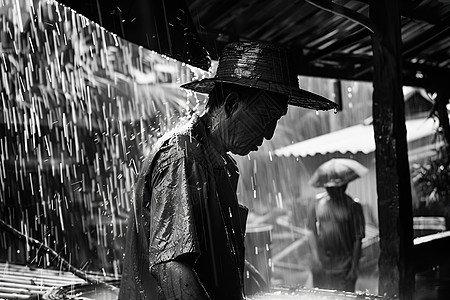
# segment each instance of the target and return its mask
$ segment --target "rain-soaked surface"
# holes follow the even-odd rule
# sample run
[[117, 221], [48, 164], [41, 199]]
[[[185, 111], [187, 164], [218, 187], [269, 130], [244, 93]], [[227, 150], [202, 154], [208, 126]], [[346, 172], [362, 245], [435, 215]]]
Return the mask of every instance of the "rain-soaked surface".
[[[293, 289], [279, 288], [269, 292], [256, 294], [247, 298], [249, 300], [286, 300], [290, 299], [305, 300], [338, 300], [355, 299], [355, 294], [332, 290], [307, 289], [303, 288]], [[80, 299], [113, 300], [117, 298], [118, 294], [118, 289], [101, 285], [89, 286], [83, 285], [60, 288], [53, 291], [45, 296], [48, 300], [73, 299]], [[382, 297], [365, 294], [358, 294], [359, 299], [371, 300], [382, 299]]]
[[[68, 8], [51, 1], [25, 0], [2, 0], [0, 6], [0, 94], [0, 219], [21, 234], [13, 234], [3, 225], [0, 237], [0, 261], [25, 264], [40, 268], [65, 269], [58, 255], [79, 270], [112, 275], [119, 281], [125, 241], [126, 221], [131, 206], [131, 195], [141, 161], [158, 137], [195, 112], [201, 113], [205, 103], [204, 96], [179, 89], [179, 84], [211, 74], [130, 43], [106, 31]], [[349, 184], [347, 193], [358, 200], [362, 207], [365, 219], [365, 236], [363, 240], [359, 275], [356, 285], [357, 292], [378, 294], [378, 227], [374, 152], [318, 153], [314, 155], [279, 157], [274, 154], [276, 149], [323, 134], [370, 121], [372, 86], [368, 83], [341, 82], [342, 91], [336, 89], [335, 81], [306, 78], [300, 78], [300, 85], [336, 101], [341, 97], [343, 112], [318, 112], [292, 107], [279, 123], [273, 139], [263, 144], [259, 151], [244, 157], [236, 157], [240, 170], [238, 197], [250, 210], [246, 243], [246, 258], [272, 287], [313, 288], [311, 256], [307, 227], [307, 206], [326, 190], [312, 186], [307, 182], [319, 165], [332, 158], [339, 157], [356, 160], [368, 169], [368, 173]], [[54, 291], [52, 298], [62, 293], [96, 299], [112, 299], [117, 293], [112, 287], [73, 286]], [[336, 293], [313, 294], [305, 290], [297, 290], [297, 294], [281, 289], [253, 299], [342, 299], [349, 298]], [[410, 113], [417, 119], [427, 114], [428, 105], [414, 102]], [[436, 142], [431, 132], [428, 138], [415, 141], [413, 148]], [[431, 199], [417, 191], [416, 207]], [[23, 238], [33, 238], [41, 243], [25, 243]], [[425, 158], [416, 154], [418, 163]], [[53, 249], [54, 253], [40, 250]]]

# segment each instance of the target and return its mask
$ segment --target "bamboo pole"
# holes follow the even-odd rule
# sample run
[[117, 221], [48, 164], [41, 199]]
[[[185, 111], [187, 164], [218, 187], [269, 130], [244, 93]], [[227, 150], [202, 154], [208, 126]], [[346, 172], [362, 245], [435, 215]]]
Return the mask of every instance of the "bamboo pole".
[[114, 288], [117, 288], [104, 282], [98, 279], [75, 267], [62, 257], [55, 251], [51, 248], [45, 245], [41, 242], [31, 237], [25, 235], [2, 220], [0, 220], [0, 227], [4, 228], [8, 232], [18, 238], [25, 241], [35, 248], [48, 254], [59, 261], [64, 268], [72, 273], [76, 276], [84, 280], [89, 283], [96, 284], [102, 283]]

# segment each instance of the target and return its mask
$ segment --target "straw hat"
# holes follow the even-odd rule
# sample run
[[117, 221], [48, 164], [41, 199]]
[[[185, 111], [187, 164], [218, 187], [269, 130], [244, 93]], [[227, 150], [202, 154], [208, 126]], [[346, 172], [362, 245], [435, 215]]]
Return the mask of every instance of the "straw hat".
[[345, 158], [333, 158], [320, 165], [313, 174], [309, 180], [309, 184], [315, 187], [337, 187], [342, 186], [356, 179], [361, 177], [367, 173], [368, 169], [364, 166], [358, 162], [354, 160]]
[[219, 63], [215, 77], [198, 80], [187, 83], [180, 87], [202, 93], [209, 93], [213, 88], [216, 82], [228, 83], [270, 91], [289, 96], [288, 104], [318, 110], [325, 110], [339, 108], [337, 104], [321, 96], [299, 88], [298, 78], [294, 68], [295, 64], [293, 54], [286, 49], [273, 44], [257, 42], [242, 42], [238, 43], [232, 43], [225, 46], [219, 59]]

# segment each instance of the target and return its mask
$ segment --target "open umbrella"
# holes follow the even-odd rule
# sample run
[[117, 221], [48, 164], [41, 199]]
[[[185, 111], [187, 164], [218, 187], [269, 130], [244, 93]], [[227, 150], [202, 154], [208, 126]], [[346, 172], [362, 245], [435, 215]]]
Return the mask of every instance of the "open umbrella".
[[67, 6], [113, 33], [128, 41], [207, 71], [210, 66], [210, 56], [202, 44], [196, 30], [186, 3], [182, 0], [60, 0], [56, 1]]
[[362, 176], [368, 172], [368, 169], [355, 160], [342, 158], [334, 158], [320, 165], [318, 169], [314, 172], [309, 182], [309, 184], [315, 187], [332, 187], [341, 186]]

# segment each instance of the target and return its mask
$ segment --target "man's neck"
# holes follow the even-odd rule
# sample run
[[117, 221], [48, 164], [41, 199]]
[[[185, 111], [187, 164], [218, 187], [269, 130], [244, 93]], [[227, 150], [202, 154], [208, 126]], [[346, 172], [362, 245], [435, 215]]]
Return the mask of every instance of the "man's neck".
[[221, 114], [217, 110], [214, 112], [206, 111], [200, 118], [205, 126], [206, 128], [207, 141], [210, 145], [216, 149], [216, 151], [222, 154], [226, 154], [227, 151], [224, 146], [221, 138], [219, 132]]

